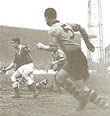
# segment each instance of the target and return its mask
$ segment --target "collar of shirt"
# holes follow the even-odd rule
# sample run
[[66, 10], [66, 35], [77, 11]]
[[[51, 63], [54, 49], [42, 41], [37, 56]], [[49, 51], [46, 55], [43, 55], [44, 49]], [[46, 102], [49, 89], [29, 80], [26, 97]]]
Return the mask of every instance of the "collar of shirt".
[[52, 25], [56, 23], [60, 23], [60, 21], [56, 20], [54, 20], [52, 24]]
[[18, 45], [18, 49], [16, 51], [17, 54], [20, 54], [22, 47], [22, 45]]

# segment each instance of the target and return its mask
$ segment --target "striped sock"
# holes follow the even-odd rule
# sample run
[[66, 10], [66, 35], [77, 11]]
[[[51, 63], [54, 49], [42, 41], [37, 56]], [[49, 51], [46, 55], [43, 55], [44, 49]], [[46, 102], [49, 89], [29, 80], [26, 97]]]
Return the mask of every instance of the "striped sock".
[[102, 97], [102, 95], [101, 97], [98, 93], [97, 94], [95, 90], [90, 89], [87, 94], [89, 101], [97, 105], [98, 107], [103, 108], [104, 108], [108, 106], [108, 102], [107, 104], [104, 99]]

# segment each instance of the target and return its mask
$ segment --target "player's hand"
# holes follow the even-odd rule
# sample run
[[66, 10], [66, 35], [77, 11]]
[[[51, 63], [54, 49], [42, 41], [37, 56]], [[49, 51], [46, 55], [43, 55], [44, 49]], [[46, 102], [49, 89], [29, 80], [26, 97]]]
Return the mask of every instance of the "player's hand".
[[42, 49], [43, 49], [45, 45], [42, 43], [38, 43], [36, 46], [37, 48]]
[[8, 71], [6, 69], [2, 69], [1, 73], [4, 74]]
[[96, 51], [95, 50], [95, 46], [94, 48], [93, 44], [91, 44], [90, 42], [86, 44], [87, 48], [92, 52]]

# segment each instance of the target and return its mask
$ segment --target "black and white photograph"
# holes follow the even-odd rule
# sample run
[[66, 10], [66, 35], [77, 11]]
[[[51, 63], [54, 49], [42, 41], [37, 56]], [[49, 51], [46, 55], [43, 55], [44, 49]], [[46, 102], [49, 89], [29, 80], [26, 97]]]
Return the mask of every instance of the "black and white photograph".
[[109, 10], [110, 10], [109, 1], [99, 0], [0, 0], [0, 116], [110, 116], [110, 40], [109, 27], [110, 23]]

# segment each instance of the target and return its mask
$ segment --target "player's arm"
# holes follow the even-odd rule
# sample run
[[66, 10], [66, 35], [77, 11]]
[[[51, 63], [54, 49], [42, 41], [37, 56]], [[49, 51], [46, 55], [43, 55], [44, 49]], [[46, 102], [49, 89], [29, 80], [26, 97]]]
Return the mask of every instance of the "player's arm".
[[56, 64], [60, 63], [61, 62], [65, 61], [65, 59], [64, 52], [60, 50], [58, 51], [59, 55], [59, 59], [57, 61], [56, 59]]
[[95, 48], [92, 43], [90, 43], [88, 34], [87, 33], [85, 29], [80, 27], [79, 31], [81, 34], [83, 38], [88, 49], [92, 52], [94, 52]]
[[57, 46], [51, 45], [46, 45], [42, 43], [39, 43], [35, 46], [39, 49], [46, 50], [47, 51], [51, 51], [51, 52], [55, 50], [56, 48], [57, 50]]
[[15, 63], [13, 61], [9, 66], [2, 70], [5, 74], [8, 70], [9, 70], [13, 68], [15, 65]]
[[60, 30], [59, 28], [53, 28], [48, 31], [48, 32], [50, 36], [49, 37], [49, 45], [46, 45], [42, 43], [38, 43], [36, 46], [37, 48], [48, 51], [53, 52], [51, 51], [56, 51], [58, 49], [57, 38], [59, 36]]
[[64, 61], [65, 59], [66, 58], [62, 57], [61, 58], [57, 60], [52, 62], [52, 65], [54, 65]]
[[57, 50], [57, 51], [59, 58], [55, 61], [52, 62], [53, 65], [57, 64], [61, 62], [64, 62], [65, 60], [64, 52], [60, 49]]
[[77, 24], [73, 24], [72, 27], [73, 30], [77, 32], [78, 30], [82, 36], [87, 47], [91, 52], [94, 52], [95, 48], [92, 43], [90, 43], [88, 34], [87, 34], [86, 30], [79, 25]]

